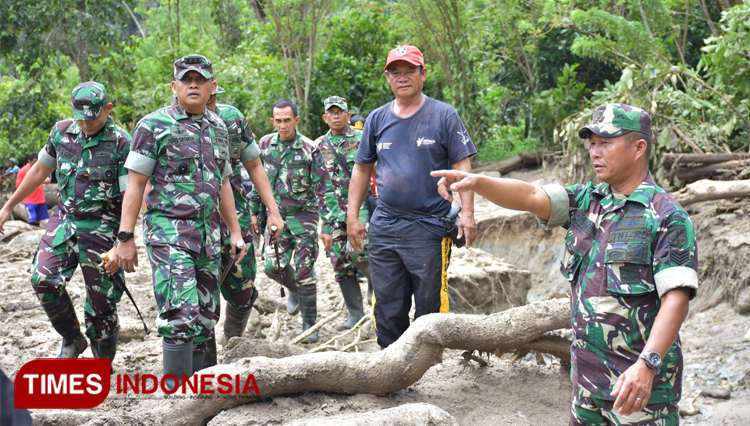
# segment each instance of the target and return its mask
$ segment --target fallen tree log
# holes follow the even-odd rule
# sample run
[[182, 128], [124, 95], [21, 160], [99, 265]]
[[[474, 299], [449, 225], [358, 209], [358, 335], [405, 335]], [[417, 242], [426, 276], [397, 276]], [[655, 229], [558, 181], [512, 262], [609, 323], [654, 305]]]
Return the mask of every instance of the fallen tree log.
[[676, 201], [678, 201], [683, 207], [700, 202], [720, 199], [741, 198], [745, 198], [750, 197], [750, 180], [724, 181], [700, 180], [689, 185], [677, 192], [672, 194]]
[[681, 168], [677, 170], [676, 175], [677, 178], [684, 181], [690, 181], [711, 176], [723, 172], [741, 169], [750, 166], [750, 159], [744, 159], [742, 160], [735, 160], [701, 166], [697, 167]]
[[714, 154], [690, 154], [668, 153], [661, 156], [661, 163], [665, 166], [670, 167], [679, 164], [713, 164], [736, 160], [750, 159], [750, 153]]
[[493, 352], [498, 349], [521, 347], [542, 337], [546, 332], [569, 327], [569, 299], [557, 299], [523, 306], [486, 316], [432, 314], [418, 318], [400, 339], [383, 351], [368, 353], [327, 352], [301, 355], [279, 359], [260, 357], [242, 359], [233, 364], [222, 364], [203, 370], [200, 374], [253, 375], [262, 394], [231, 395], [227, 398], [171, 400], [148, 408], [147, 400], [138, 409], [154, 424], [161, 424], [165, 418], [173, 425], [182, 426], [203, 425], [220, 412], [243, 404], [283, 395], [311, 392], [325, 392], [345, 394], [388, 394], [405, 388], [418, 381], [441, 355], [444, 348]]
[[521, 152], [516, 155], [508, 159], [492, 164], [475, 168], [473, 172], [477, 172], [496, 171], [502, 174], [506, 174], [511, 171], [540, 164], [542, 161], [542, 154], [537, 152]]
[[423, 403], [410, 403], [386, 409], [369, 411], [361, 413], [351, 413], [332, 416], [321, 417], [305, 420], [296, 420], [284, 425], [289, 426], [320, 426], [337, 425], [360, 426], [387, 426], [391, 425], [408, 426], [458, 426], [459, 424], [454, 417], [444, 410], [434, 405]]

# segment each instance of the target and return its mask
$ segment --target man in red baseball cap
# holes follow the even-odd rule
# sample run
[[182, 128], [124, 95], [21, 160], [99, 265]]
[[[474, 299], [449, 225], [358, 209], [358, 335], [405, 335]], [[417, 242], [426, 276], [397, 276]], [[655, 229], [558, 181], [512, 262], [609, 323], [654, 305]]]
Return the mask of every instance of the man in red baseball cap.
[[[467, 171], [471, 169], [469, 158], [477, 152], [455, 109], [422, 93], [427, 74], [423, 55], [417, 47], [402, 44], [389, 52], [383, 72], [396, 99], [372, 112], [365, 123], [350, 183], [347, 222], [348, 238], [354, 250], [359, 252], [366, 239], [365, 227], [359, 220], [359, 210], [369, 183], [370, 175], [376, 162], [379, 203], [369, 222], [369, 240], [370, 266], [374, 294], [372, 302], [378, 344], [385, 348], [398, 339], [408, 328], [412, 295], [416, 306], [415, 318], [430, 313], [448, 313], [447, 273], [452, 242], [443, 220], [451, 210], [451, 204], [439, 195], [436, 188], [437, 179], [430, 176], [430, 172], [444, 167]], [[473, 193], [461, 193], [463, 213], [459, 223], [458, 239], [465, 235], [466, 247], [470, 246], [476, 233], [476, 225], [473, 216]]]

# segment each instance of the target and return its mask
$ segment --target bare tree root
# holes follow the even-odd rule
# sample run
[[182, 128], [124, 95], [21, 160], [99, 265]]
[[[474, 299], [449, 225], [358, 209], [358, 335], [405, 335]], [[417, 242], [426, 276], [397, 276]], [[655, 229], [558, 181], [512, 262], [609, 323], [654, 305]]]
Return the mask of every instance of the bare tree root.
[[[308, 352], [312, 353], [319, 352], [327, 350], [343, 350], [338, 347], [338, 341], [344, 337], [360, 329], [360, 327], [364, 328], [364, 324], [370, 324], [371, 317], [367, 316], [363, 316], [356, 324], [349, 329], [339, 335], [335, 336], [324, 343], [313, 349]], [[360, 337], [359, 332], [358, 335], [354, 342], [359, 341]]]
[[[552, 335], [546, 335], [534, 341], [521, 345], [514, 349], [516, 352], [516, 358], [520, 354], [520, 359], [528, 353], [532, 351], [547, 353], [559, 358], [561, 363], [569, 364], [571, 360], [570, 357], [570, 340], [563, 337]], [[510, 351], [499, 349], [495, 351], [495, 355], [499, 357]]]
[[262, 394], [238, 395], [238, 399], [225, 398], [173, 400], [168, 406], [158, 405], [146, 413], [155, 424], [168, 417], [171, 424], [178, 426], [203, 425], [220, 412], [243, 404], [283, 395], [311, 392], [325, 392], [345, 394], [387, 394], [406, 388], [419, 380], [445, 348], [463, 350], [492, 352], [500, 348], [516, 348], [539, 339], [546, 332], [569, 327], [569, 299], [557, 299], [524, 306], [485, 316], [432, 314], [418, 318], [400, 339], [383, 351], [368, 353], [348, 353], [336, 351], [301, 355], [279, 359], [260, 357], [242, 359], [233, 364], [222, 364], [201, 371], [201, 374], [238, 374], [242, 377], [253, 375]]

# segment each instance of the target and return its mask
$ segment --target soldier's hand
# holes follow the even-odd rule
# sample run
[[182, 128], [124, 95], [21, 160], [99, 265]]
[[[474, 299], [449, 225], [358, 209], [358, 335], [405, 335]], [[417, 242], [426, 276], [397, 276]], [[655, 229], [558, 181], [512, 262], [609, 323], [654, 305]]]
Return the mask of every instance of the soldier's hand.
[[453, 196], [449, 191], [463, 192], [473, 190], [476, 180], [472, 174], [458, 170], [440, 170], [429, 173], [434, 177], [442, 177], [438, 182], [438, 192], [442, 197], [451, 202], [453, 201]]
[[635, 412], [643, 410], [648, 403], [656, 370], [648, 368], [642, 360], [639, 360], [626, 370], [618, 379], [610, 395], [618, 397], [615, 401], [613, 409], [622, 415], [627, 416]]
[[320, 238], [323, 242], [324, 247], [324, 251], [327, 252], [331, 249], [332, 243], [332, 235], [328, 234], [322, 234], [321, 233]]
[[459, 221], [458, 238], [460, 238], [463, 234], [465, 237], [465, 247], [468, 249], [476, 238], [477, 230], [477, 226], [474, 218], [473, 213], [468, 213], [464, 212], [461, 216]]
[[135, 272], [135, 269], [138, 265], [137, 251], [134, 239], [132, 238], [124, 242], [119, 242], [116, 248], [114, 259], [125, 272]]
[[101, 256], [102, 261], [98, 266], [103, 267], [108, 274], [113, 274], [117, 272], [120, 268], [120, 266], [117, 262], [116, 253], [116, 247], [114, 247], [105, 253]]
[[242, 238], [238, 233], [237, 235], [232, 235], [232, 245], [231, 243], [232, 250], [230, 255], [237, 263], [241, 261], [244, 257], [248, 249], [247, 245]]
[[4, 235], [4, 229], [3, 227], [5, 223], [6, 223], [10, 216], [10, 211], [5, 208], [1, 208], [3, 209], [0, 209], [0, 234]]
[[358, 217], [347, 220], [347, 234], [348, 240], [352, 248], [356, 253], [360, 253], [363, 249], [364, 243], [366, 240], [366, 231], [364, 225], [360, 222]]
[[[271, 237], [272, 241], [278, 241], [284, 229], [285, 223], [279, 214], [273, 214], [268, 216], [268, 224], [267, 222], [268, 229], [272, 230], [273, 234]], [[277, 230], [273, 231], [274, 225]]]
[[255, 236], [260, 236], [261, 232], [259, 228], [258, 219], [256, 214], [251, 214], [252, 231]]

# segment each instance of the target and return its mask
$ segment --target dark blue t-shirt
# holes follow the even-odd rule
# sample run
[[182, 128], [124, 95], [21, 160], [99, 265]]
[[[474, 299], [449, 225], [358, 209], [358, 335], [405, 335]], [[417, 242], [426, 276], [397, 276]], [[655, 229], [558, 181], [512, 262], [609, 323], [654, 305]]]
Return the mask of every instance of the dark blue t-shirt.
[[[404, 210], [415, 210], [429, 215], [446, 216], [450, 209], [450, 204], [437, 193], [437, 179], [429, 175], [432, 170], [451, 169], [452, 165], [477, 152], [469, 135], [454, 108], [445, 103], [427, 97], [419, 110], [409, 117], [399, 117], [393, 111], [393, 101], [372, 112], [366, 122], [358, 152], [355, 161], [361, 164], [372, 164], [377, 162], [376, 177], [378, 196], [388, 205]], [[439, 236], [447, 236], [443, 225], [439, 220], [414, 216], [395, 211], [381, 204], [371, 219], [374, 224], [381, 225], [392, 223], [398, 218], [417, 221], [428, 230]]]

